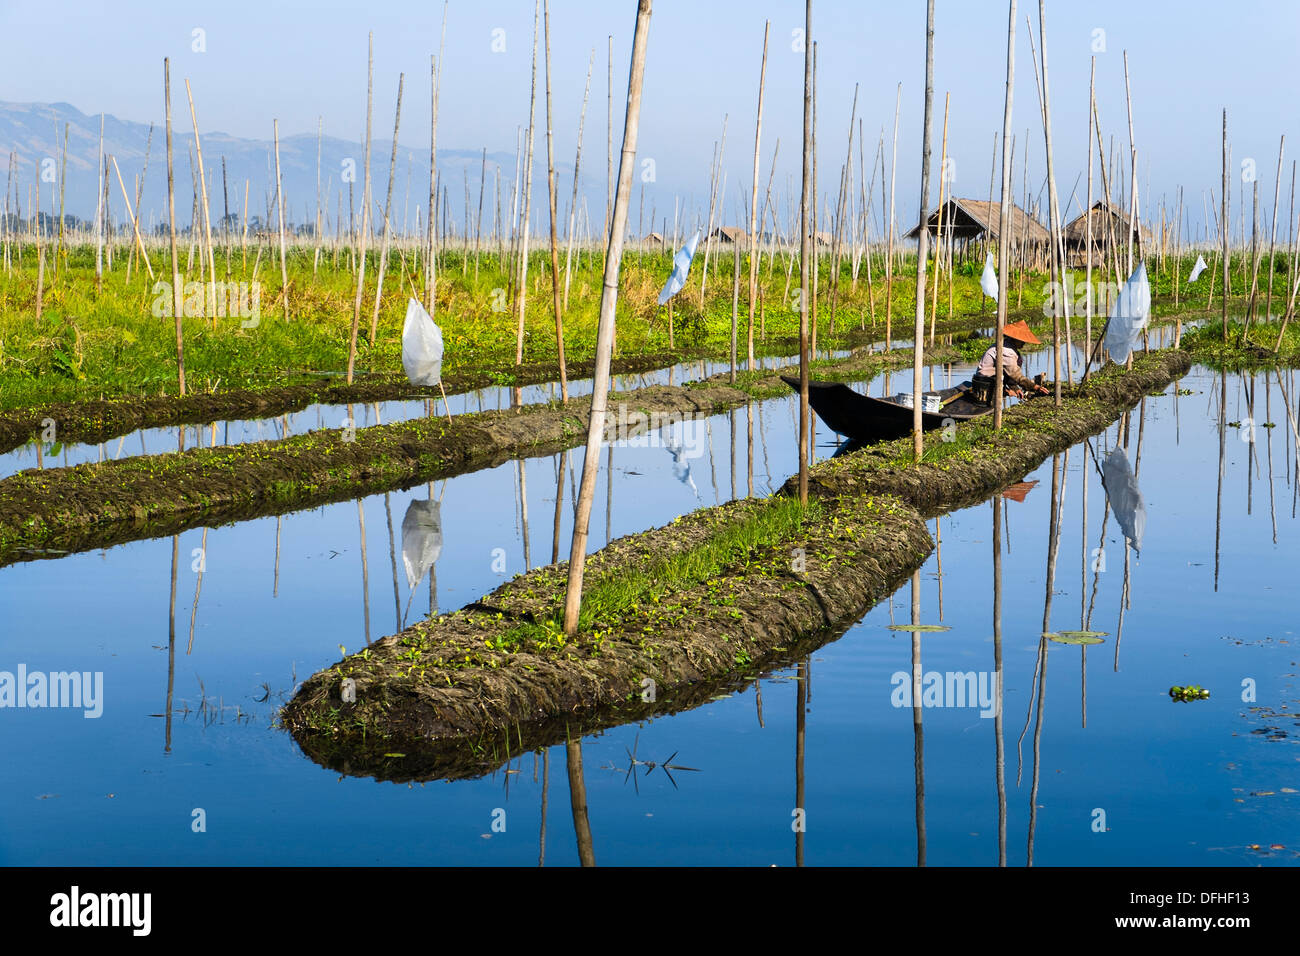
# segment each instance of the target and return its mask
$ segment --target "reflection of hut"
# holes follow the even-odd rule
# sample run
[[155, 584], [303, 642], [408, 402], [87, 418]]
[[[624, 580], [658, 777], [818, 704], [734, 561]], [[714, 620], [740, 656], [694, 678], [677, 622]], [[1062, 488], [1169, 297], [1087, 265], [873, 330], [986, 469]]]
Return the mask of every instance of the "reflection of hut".
[[[1114, 205], [1098, 199], [1086, 215], [1082, 214], [1065, 226], [1064, 231], [1067, 250], [1072, 265], [1086, 265], [1087, 258], [1088, 224], [1090, 217], [1092, 224], [1092, 257], [1094, 265], [1104, 265], [1111, 252], [1112, 237], [1116, 249], [1124, 249], [1130, 241], [1130, 222], [1124, 212]], [[1138, 247], [1147, 247], [1152, 241], [1152, 231], [1138, 224]]]
[[[951, 198], [927, 217], [926, 224], [932, 238], [938, 238], [940, 228], [940, 214], [942, 210], [942, 232], [945, 243], [951, 238], [954, 244], [954, 256], [970, 257], [976, 244], [987, 246], [997, 242], [1000, 236], [1000, 203], [971, 199]], [[1050, 234], [1043, 225], [1012, 203], [1010, 210], [1012, 253], [1019, 265], [1032, 267], [1044, 257], [1050, 240]], [[918, 225], [905, 235], [905, 239], [914, 240], [920, 237]]]

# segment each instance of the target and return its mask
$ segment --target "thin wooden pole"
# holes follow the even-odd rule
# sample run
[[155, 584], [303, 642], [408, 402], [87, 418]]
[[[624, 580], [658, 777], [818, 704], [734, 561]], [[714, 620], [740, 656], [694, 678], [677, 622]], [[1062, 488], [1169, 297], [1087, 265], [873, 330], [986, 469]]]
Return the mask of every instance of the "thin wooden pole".
[[516, 364], [522, 364], [525, 327], [526, 290], [531, 207], [533, 152], [535, 129], [536, 82], [538, 33], [540, 14], [540, 0], [535, 3], [535, 18], [533, 39], [532, 76], [528, 136], [524, 152], [524, 179], [523, 206], [520, 239], [520, 260], [518, 264], [518, 279], [516, 289], [517, 333]]
[[1003, 370], [1002, 355], [1004, 339], [1003, 333], [1009, 306], [1009, 286], [1006, 280], [1006, 267], [1010, 251], [1011, 193], [1011, 167], [1008, 146], [1012, 123], [1015, 56], [1016, 0], [1009, 0], [1009, 19], [1007, 49], [1007, 73], [1005, 89], [1002, 141], [1002, 181], [999, 246], [999, 290], [995, 340], [994, 427], [998, 430], [1002, 428], [1003, 408]]
[[614, 319], [618, 288], [618, 280], [637, 144], [637, 138], [651, 7], [651, 0], [639, 0], [632, 50], [622, 152], [611, 228], [608, 232], [592, 398], [587, 444], [573, 530], [563, 628], [568, 636], [577, 632], [589, 523], [599, 464], [599, 451], [605, 426], [613, 345]]
[[[800, 197], [800, 387], [799, 414], [799, 494], [801, 505], [807, 505], [810, 425], [809, 415], [809, 310], [810, 190], [812, 183], [812, 90], [813, 74], [812, 51], [812, 0], [805, 0], [804, 79], [803, 137], [802, 144], [802, 183]], [[898, 94], [901, 99], [901, 83]]]
[[370, 158], [373, 109], [373, 32], [369, 36], [366, 136], [364, 154], [364, 173], [362, 207], [362, 223], [359, 241], [356, 290], [353, 319], [351, 325], [346, 381], [348, 385], [353, 382], [358, 332], [364, 287], [366, 248], [369, 229], [370, 183]]
[[557, 179], [554, 161], [551, 83], [552, 73], [550, 51], [549, 12], [549, 0], [544, 3], [545, 19], [545, 43], [546, 89], [548, 184], [550, 215], [550, 245], [555, 327], [562, 400], [563, 405], [568, 403], [567, 373], [566, 368], [562, 316], [558, 252], [557, 213]]
[[[760, 162], [760, 144], [762, 124], [766, 69], [770, 28], [770, 19], [765, 24], [763, 47], [758, 93], [749, 230], [749, 284], [748, 289], [747, 368], [752, 371], [755, 364], [754, 341], [754, 325], [755, 303], [757, 297], [758, 263], [755, 255], [758, 241], [758, 210], [757, 205]], [[733, 365], [731, 381], [735, 381], [735, 370]]]
[[287, 323], [289, 318], [288, 299], [288, 284], [286, 255], [285, 218], [285, 205], [279, 156], [278, 139], [278, 119], [273, 119], [273, 132], [278, 202], [278, 215], [281, 271], [282, 277], [281, 295], [284, 319]]
[[164, 79], [168, 186], [169, 228], [173, 305], [177, 350], [179, 394], [183, 397], [186, 393], [186, 385], [183, 342], [183, 300], [176, 239], [173, 152], [171, 125], [171, 108], [169, 59], [164, 57]]
[[575, 238], [576, 214], [577, 210], [580, 166], [585, 120], [591, 85], [591, 79], [594, 62], [595, 50], [593, 47], [590, 57], [578, 132], [574, 169], [573, 188], [566, 242], [567, 246], [565, 269], [563, 308], [567, 312], [571, 273], [571, 268]]
[[[932, 295], [929, 341], [931, 347], [934, 347], [937, 316], [937, 302], [941, 271], [941, 259], [943, 243], [943, 217], [945, 201], [945, 185], [947, 165], [947, 155], [946, 150], [949, 110], [950, 93], [946, 93], [943, 129], [941, 144], [941, 158], [939, 184], [939, 198], [935, 250], [935, 271]], [[923, 208], [922, 231], [928, 231], [926, 212]]]
[[892, 306], [895, 216], [895, 193], [898, 131], [901, 103], [901, 82], [897, 86], [896, 101], [896, 108], [893, 137], [893, 150], [890, 174], [890, 191], [888, 233], [888, 240], [886, 256], [886, 331], [885, 346], [887, 350], [891, 347], [892, 329]]
[[1266, 322], [1271, 318], [1271, 304], [1275, 265], [1275, 257], [1278, 215], [1278, 209], [1280, 198], [1280, 185], [1283, 165], [1285, 138], [1283, 133], [1279, 145], [1279, 154], [1277, 170], [1275, 181], [1275, 190], [1269, 248], [1269, 274], [1264, 317]]
[[924, 348], [925, 324], [926, 275], [929, 235], [927, 221], [930, 171], [934, 60], [934, 0], [928, 0], [926, 30], [926, 79], [925, 83], [922, 140], [921, 192], [918, 215], [918, 239], [915, 325], [913, 339], [913, 444], [914, 460], [919, 464], [924, 454], [922, 426], [923, 404], [922, 359]]
[[1227, 324], [1228, 320], [1228, 304], [1230, 284], [1229, 221], [1229, 153], [1227, 133], [1226, 107], [1222, 114], [1223, 129], [1222, 134], [1222, 193], [1221, 197], [1222, 209], [1220, 220], [1223, 262], [1222, 315], [1222, 340], [1225, 345], [1228, 340]]
[[[375, 343], [377, 338], [377, 326], [381, 303], [383, 285], [389, 253], [391, 205], [395, 175], [395, 167], [404, 79], [404, 73], [399, 73], [399, 84], [398, 88], [388, 182], [383, 218], [381, 251], [377, 275], [377, 285], [372, 314], [369, 342], [372, 347]], [[465, 216], [468, 222], [468, 204]]]
[[[206, 179], [202, 157], [201, 146], [195, 110], [188, 77], [185, 83], [194, 132], [202, 203], [204, 238], [208, 268], [208, 283], [215, 283], [215, 266], [211, 238], [210, 212], [206, 187]], [[211, 308], [211, 327], [216, 330], [216, 308]], [[205, 303], [215, 299], [215, 287], [212, 287], [212, 295], [205, 294]], [[199, 257], [203, 258], [203, 249], [201, 248]]]

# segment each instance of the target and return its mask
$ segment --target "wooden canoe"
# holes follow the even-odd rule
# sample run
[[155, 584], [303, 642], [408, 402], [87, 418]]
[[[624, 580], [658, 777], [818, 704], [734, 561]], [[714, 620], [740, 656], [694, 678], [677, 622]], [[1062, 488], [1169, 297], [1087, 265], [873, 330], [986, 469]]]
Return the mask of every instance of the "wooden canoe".
[[[892, 400], [862, 395], [843, 383], [810, 380], [809, 385], [809, 401], [814, 412], [832, 430], [857, 442], [868, 443], [897, 439], [910, 434], [913, 426], [913, 410]], [[938, 412], [922, 412], [922, 428], [926, 431], [942, 427], [947, 420], [961, 422], [989, 414], [993, 407], [971, 401], [966, 395], [970, 382], [928, 394], [938, 394], [944, 405]], [[798, 377], [782, 375], [781, 379], [797, 393], [800, 385]]]

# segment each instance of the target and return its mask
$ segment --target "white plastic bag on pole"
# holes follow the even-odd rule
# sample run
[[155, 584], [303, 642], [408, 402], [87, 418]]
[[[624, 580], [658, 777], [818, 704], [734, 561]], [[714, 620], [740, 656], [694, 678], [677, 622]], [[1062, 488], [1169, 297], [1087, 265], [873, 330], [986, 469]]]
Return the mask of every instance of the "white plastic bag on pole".
[[684, 287], [690, 267], [700, 236], [698, 229], [682, 248], [678, 250], [674, 258], [673, 269], [658, 298], [658, 304], [661, 306], [665, 304]]
[[990, 252], [986, 257], [986, 261], [980, 282], [981, 288], [985, 295], [993, 299], [997, 299], [999, 294], [998, 277], [994, 265], [992, 256]]
[[1190, 284], [1195, 282], [1203, 271], [1208, 267], [1202, 256], [1198, 255], [1198, 258], [1188, 278], [1188, 283]]
[[1117, 297], [1109, 319], [1104, 343], [1112, 361], [1118, 364], [1126, 363], [1148, 321], [1151, 303], [1151, 294], [1144, 263], [1140, 263]]
[[444, 347], [441, 331], [418, 301], [411, 297], [408, 302], [402, 337], [402, 358], [404, 369], [411, 384], [422, 386], [439, 385]]

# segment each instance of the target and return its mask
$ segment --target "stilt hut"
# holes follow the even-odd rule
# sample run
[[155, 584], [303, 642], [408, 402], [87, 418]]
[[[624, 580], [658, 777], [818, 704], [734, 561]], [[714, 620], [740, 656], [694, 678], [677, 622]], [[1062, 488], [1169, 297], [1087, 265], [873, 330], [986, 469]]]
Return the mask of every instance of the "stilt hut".
[[[1000, 203], [974, 199], [950, 198], [927, 217], [926, 224], [932, 238], [936, 240], [942, 239], [942, 248], [947, 250], [951, 241], [953, 258], [959, 260], [982, 259], [985, 251], [997, 245], [1000, 235]], [[1044, 226], [1013, 203], [1011, 209], [1011, 247], [1013, 262], [1017, 268], [1039, 269], [1045, 265], [1051, 235]], [[916, 226], [904, 238], [910, 240], [918, 240], [920, 227]]]
[[[1094, 267], [1105, 267], [1111, 259], [1112, 244], [1116, 250], [1125, 250], [1130, 241], [1130, 223], [1125, 211], [1114, 205], [1098, 199], [1086, 214], [1082, 214], [1067, 224], [1064, 229], [1068, 260], [1071, 266], [1085, 267], [1088, 259], [1088, 220], [1092, 220], [1092, 247], [1091, 254]], [[1137, 234], [1133, 238], [1138, 244], [1138, 249], [1149, 248], [1153, 238], [1151, 231], [1139, 224]]]

